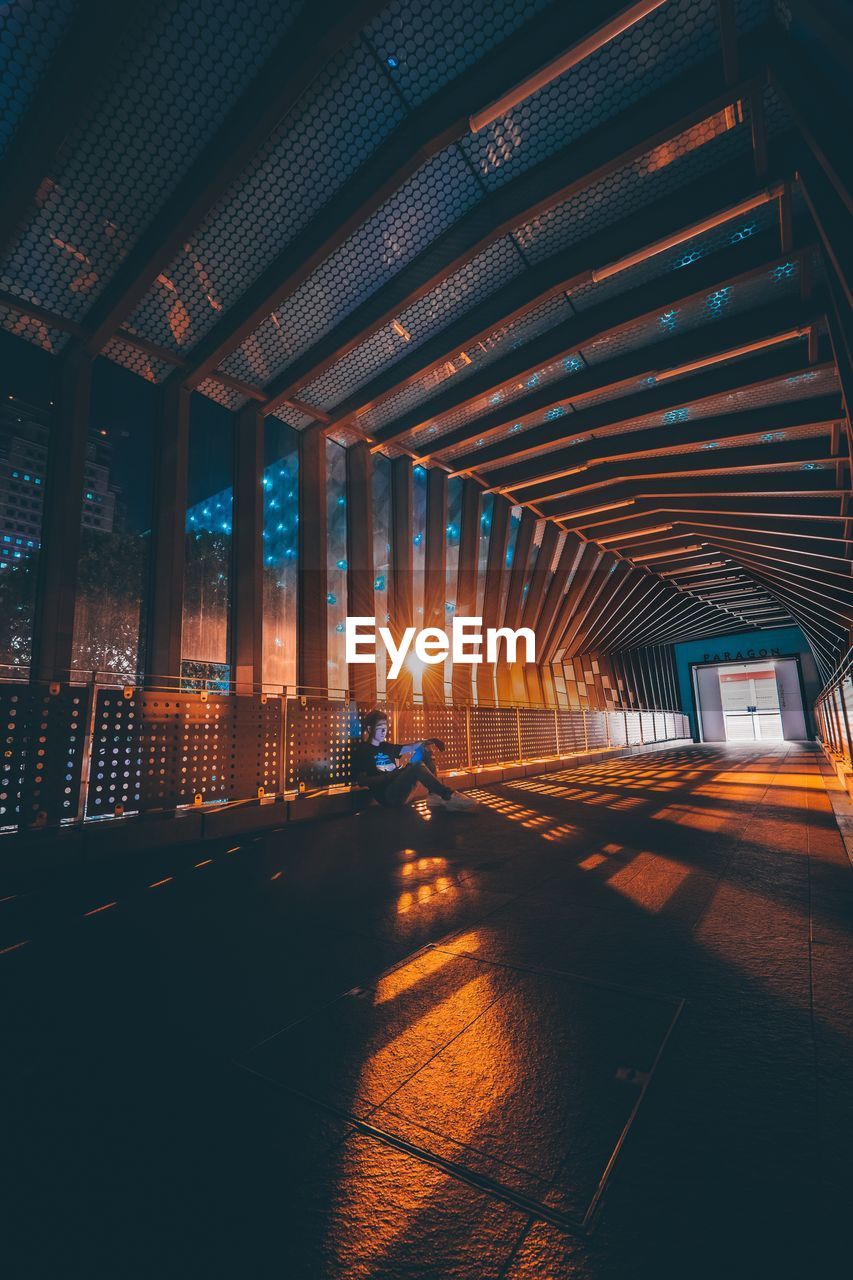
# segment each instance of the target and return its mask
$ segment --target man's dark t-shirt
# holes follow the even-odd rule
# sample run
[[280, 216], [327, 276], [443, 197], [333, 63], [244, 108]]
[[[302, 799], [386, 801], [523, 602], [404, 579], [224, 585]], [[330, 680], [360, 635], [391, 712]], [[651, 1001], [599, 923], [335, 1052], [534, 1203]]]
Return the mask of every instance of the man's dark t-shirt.
[[377, 745], [366, 742], [358, 743], [353, 753], [353, 775], [356, 780], [362, 780], [368, 783], [384, 777], [392, 777], [396, 770], [396, 766], [403, 749], [400, 745], [385, 741]]

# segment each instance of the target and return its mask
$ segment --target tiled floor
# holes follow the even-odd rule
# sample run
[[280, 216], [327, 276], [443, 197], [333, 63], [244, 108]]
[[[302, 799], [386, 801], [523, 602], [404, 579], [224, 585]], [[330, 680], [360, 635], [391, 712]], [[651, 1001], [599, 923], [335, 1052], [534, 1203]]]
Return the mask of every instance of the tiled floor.
[[488, 787], [476, 816], [374, 809], [346, 818], [294, 825], [259, 839], [146, 855], [58, 878], [55, 890], [0, 902], [0, 978], [4, 985], [5, 1149], [10, 1152], [5, 1250], [21, 1276], [399, 1278], [643, 1280], [647, 1277], [842, 1275], [830, 1252], [847, 1231], [853, 1111], [853, 1000], [850, 993], [853, 874], [824, 789], [829, 776], [812, 748], [787, 745], [777, 748], [684, 748]]

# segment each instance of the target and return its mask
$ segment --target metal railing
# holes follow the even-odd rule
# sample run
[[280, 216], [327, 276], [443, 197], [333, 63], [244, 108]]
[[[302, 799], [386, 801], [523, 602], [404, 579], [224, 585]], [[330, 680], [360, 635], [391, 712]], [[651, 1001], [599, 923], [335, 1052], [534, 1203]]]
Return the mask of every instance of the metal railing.
[[[363, 715], [372, 708], [353, 702], [345, 692], [288, 689], [276, 694], [240, 694], [170, 688], [147, 688], [96, 681], [43, 683], [0, 679], [0, 715], [5, 728], [4, 754], [0, 766], [0, 830], [11, 831], [249, 800], [266, 801], [352, 787], [351, 748], [360, 736]], [[386, 704], [391, 740], [412, 741], [438, 737], [446, 748], [437, 761], [443, 772], [457, 775], [689, 737], [688, 717], [677, 711], [585, 710], [535, 706], [448, 706], [409, 702]]]
[[853, 648], [848, 653], [831, 679], [824, 687], [815, 703], [815, 714], [819, 738], [826, 752], [835, 760], [843, 763], [849, 768], [853, 768], [853, 734], [850, 729], [853, 722]]

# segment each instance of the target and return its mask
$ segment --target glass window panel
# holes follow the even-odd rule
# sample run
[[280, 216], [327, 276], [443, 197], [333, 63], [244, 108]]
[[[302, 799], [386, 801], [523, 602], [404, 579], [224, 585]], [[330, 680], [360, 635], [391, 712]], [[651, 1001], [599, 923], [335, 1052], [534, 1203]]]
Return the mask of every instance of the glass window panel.
[[[447, 482], [446, 569], [445, 629], [450, 632], [456, 604], [462, 505], [463, 482], [461, 477], [450, 477]], [[452, 662], [449, 655], [445, 664], [444, 678], [446, 703], [451, 703]]]
[[48, 447], [52, 408], [47, 398], [38, 397], [38, 389], [26, 380], [4, 378], [0, 412], [0, 671], [6, 667], [28, 669], [31, 659], [35, 591], [42, 531], [43, 498], [47, 476]]
[[[374, 612], [377, 627], [386, 625], [390, 620], [388, 608], [388, 590], [390, 578], [391, 529], [390, 524], [391, 500], [391, 460], [380, 453], [373, 456], [373, 478], [372, 483], [374, 524], [373, 529]], [[376, 666], [377, 697], [380, 702], [386, 697], [387, 683], [387, 654], [383, 644], [377, 646]]]
[[[422, 466], [416, 465], [413, 469], [413, 584], [412, 592], [413, 608], [412, 624], [420, 631], [424, 626], [424, 611], [426, 548], [427, 484], [427, 470]], [[423, 667], [415, 661], [412, 665], [413, 681], [413, 693], [417, 698], [423, 695]]]
[[229, 613], [231, 576], [235, 418], [230, 412], [195, 393], [191, 398], [190, 409], [188, 500], [185, 546], [186, 550], [182, 647], [182, 673], [185, 679], [203, 681], [216, 688], [229, 680]]
[[100, 359], [94, 363], [89, 438], [87, 443], [81, 513], [81, 538], [74, 626], [73, 665], [77, 671], [99, 671], [133, 678], [141, 669], [153, 493], [153, 426], [157, 409], [155, 390], [112, 362]]
[[266, 686], [296, 686], [296, 626], [298, 563], [298, 432], [276, 417], [266, 418], [264, 434], [264, 478], [263, 576], [264, 580], [263, 607], [263, 681]]

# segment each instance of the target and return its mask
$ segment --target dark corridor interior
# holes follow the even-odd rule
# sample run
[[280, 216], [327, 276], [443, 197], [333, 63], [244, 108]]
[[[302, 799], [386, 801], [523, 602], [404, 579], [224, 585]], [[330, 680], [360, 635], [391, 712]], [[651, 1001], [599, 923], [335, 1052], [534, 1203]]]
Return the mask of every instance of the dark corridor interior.
[[762, 748], [693, 746], [482, 787], [478, 816], [371, 809], [249, 839], [147, 855], [63, 877], [3, 902], [4, 943], [28, 941], [2, 957], [6, 1005], [7, 1236], [22, 1275], [385, 1277], [594, 1277], [831, 1275], [829, 1247], [844, 1224], [853, 1087], [849, 978], [853, 875], [827, 795], [836, 780], [813, 747], [783, 744]]

